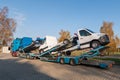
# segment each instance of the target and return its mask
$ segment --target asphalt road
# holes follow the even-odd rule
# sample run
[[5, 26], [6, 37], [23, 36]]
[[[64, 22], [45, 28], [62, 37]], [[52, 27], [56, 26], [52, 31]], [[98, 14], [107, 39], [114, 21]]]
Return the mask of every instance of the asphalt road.
[[12, 56], [9, 54], [0, 54], [0, 80], [120, 80], [120, 65], [112, 65], [114, 66], [110, 69], [101, 69], [97, 67], [89, 66], [80, 65], [76, 66], [65, 65], [57, 64], [58, 63], [45, 62], [38, 60], [31, 60], [14, 57], [10, 57]]

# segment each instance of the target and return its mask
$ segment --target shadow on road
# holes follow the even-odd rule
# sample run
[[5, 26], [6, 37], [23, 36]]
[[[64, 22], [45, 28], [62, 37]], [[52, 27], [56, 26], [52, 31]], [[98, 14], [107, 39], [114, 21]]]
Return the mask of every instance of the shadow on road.
[[[69, 70], [73, 71], [74, 73], [78, 73], [83, 75], [87, 75], [85, 76], [87, 77], [90, 78], [88, 77], [93, 77], [93, 79], [98, 77], [102, 79], [109, 80], [120, 80], [120, 75], [119, 77], [120, 71], [120, 66], [113, 65], [113, 68], [109, 69], [102, 69], [98, 67], [86, 65], [77, 65], [79, 66], [75, 66], [77, 67], [73, 69], [71, 67], [73, 66], [69, 66], [68, 69]], [[78, 69], [79, 67], [79, 71]]]
[[62, 65], [60, 64], [47, 62], [43, 62], [38, 60], [39, 61], [35, 60], [36, 61], [32, 60], [30, 60], [19, 58], [15, 58], [10, 56], [12, 55], [3, 54], [1, 55], [0, 56], [0, 80], [57, 80], [55, 79], [62, 80], [120, 80], [120, 75], [119, 77], [120, 71], [120, 66], [116, 65], [113, 65], [113, 68], [109, 69], [101, 69], [97, 67], [91, 66], [80, 65], [76, 66], [71, 66], [67, 64]]
[[19, 62], [22, 60], [20, 59], [16, 58], [18, 59], [0, 59], [0, 80], [57, 80], [43, 73], [37, 71], [37, 69], [32, 65], [26, 62]]

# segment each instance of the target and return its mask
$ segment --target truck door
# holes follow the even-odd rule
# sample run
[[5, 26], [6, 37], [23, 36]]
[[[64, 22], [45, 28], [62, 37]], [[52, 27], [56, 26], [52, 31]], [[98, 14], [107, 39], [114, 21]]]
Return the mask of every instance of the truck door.
[[86, 48], [90, 46], [91, 37], [91, 33], [87, 32], [89, 31], [83, 30], [79, 30], [78, 33], [78, 35], [80, 43], [81, 48]]

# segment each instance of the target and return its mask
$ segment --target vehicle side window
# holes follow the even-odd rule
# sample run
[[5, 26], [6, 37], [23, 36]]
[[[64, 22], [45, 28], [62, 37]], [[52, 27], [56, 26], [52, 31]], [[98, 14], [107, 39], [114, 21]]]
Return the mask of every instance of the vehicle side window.
[[87, 36], [92, 35], [90, 33], [84, 30], [82, 30], [78, 32], [81, 34], [79, 35], [83, 36]]

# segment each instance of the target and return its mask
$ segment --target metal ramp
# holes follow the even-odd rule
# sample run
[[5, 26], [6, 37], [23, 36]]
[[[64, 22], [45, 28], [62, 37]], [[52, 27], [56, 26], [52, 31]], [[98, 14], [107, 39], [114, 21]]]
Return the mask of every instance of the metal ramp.
[[79, 56], [77, 57], [82, 58], [92, 58], [101, 54], [101, 50], [102, 51], [110, 47], [104, 46], [99, 46], [98, 48], [90, 50], [91, 51], [86, 52]]

